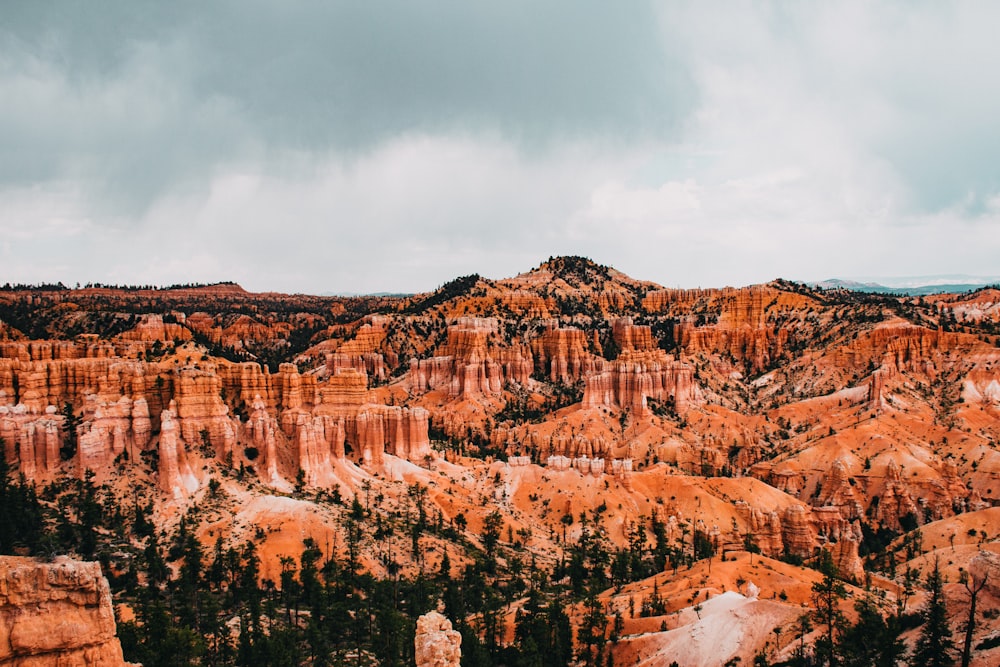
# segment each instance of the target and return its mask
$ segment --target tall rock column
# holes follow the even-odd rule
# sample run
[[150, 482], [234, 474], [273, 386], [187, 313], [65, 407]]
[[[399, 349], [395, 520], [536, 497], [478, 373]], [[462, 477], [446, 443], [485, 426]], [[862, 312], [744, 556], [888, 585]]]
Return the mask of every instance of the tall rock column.
[[172, 401], [170, 408], [161, 412], [161, 431], [159, 439], [159, 455], [158, 468], [160, 488], [178, 499], [197, 490], [199, 483], [187, 459], [183, 441], [179, 438], [175, 407]]

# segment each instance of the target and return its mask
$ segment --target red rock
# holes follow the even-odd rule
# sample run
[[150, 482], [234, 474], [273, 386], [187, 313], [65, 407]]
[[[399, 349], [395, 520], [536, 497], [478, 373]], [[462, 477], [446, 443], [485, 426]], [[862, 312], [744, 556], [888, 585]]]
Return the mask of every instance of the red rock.
[[160, 431], [158, 449], [158, 472], [159, 488], [175, 499], [180, 499], [197, 490], [199, 486], [199, 482], [188, 460], [188, 456], [179, 434], [179, 428], [176, 417], [176, 408], [172, 400], [170, 407], [162, 412], [160, 419]]
[[411, 360], [407, 388], [414, 393], [423, 393], [430, 390], [443, 389], [449, 397], [460, 399], [500, 395], [506, 382], [511, 381], [526, 385], [533, 369], [533, 362], [530, 350], [525, 346], [500, 346], [498, 339], [498, 325], [496, 319], [460, 318], [448, 328], [447, 341], [433, 358], [421, 360]]
[[190, 330], [177, 323], [165, 323], [162, 314], [148, 314], [143, 316], [141, 321], [132, 329], [121, 334], [118, 338], [125, 340], [149, 342], [156, 341], [167, 343], [175, 341], [186, 341], [192, 338]]
[[417, 667], [459, 667], [461, 660], [461, 634], [453, 629], [450, 621], [440, 613], [434, 611], [426, 613], [417, 620], [415, 636], [415, 652], [414, 657]]
[[589, 353], [586, 335], [582, 330], [570, 327], [553, 327], [545, 330], [542, 335], [532, 341], [531, 345], [536, 367], [553, 382], [572, 384], [584, 376], [603, 369], [604, 360]]
[[586, 377], [583, 401], [584, 407], [593, 408], [602, 406], [621, 409], [627, 409], [639, 414], [646, 414], [649, 410], [647, 399], [651, 398], [660, 401], [672, 403], [677, 412], [682, 413], [704, 401], [702, 393], [694, 378], [694, 369], [685, 363], [669, 360], [661, 350], [653, 353], [623, 353], [615, 361], [606, 363], [603, 371]]
[[116, 627], [109, 586], [98, 564], [75, 561], [63, 556], [50, 563], [42, 563], [29, 558], [2, 556], [0, 560], [0, 664], [22, 667], [42, 667], [50, 664], [65, 667], [86, 667], [97, 664], [103, 667], [129, 667], [123, 658], [121, 646], [116, 636]]

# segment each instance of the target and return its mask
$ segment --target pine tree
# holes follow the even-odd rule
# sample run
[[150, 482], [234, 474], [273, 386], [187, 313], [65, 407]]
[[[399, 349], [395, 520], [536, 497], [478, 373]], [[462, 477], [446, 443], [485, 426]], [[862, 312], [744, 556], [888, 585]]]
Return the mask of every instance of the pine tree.
[[837, 577], [838, 571], [829, 552], [824, 550], [820, 552], [818, 567], [823, 576], [823, 580], [812, 585], [812, 599], [815, 610], [814, 615], [816, 621], [826, 627], [826, 633], [817, 640], [817, 652], [823, 664], [833, 667], [839, 664], [839, 653], [837, 643], [838, 636], [846, 623], [838, 603], [847, 597], [846, 587]]
[[72, 459], [77, 454], [78, 444], [78, 429], [82, 422], [82, 418], [74, 413], [72, 403], [66, 402], [61, 413], [64, 419], [62, 428], [64, 433], [63, 443], [60, 449], [61, 458], [65, 461]]
[[37, 498], [34, 487], [28, 484], [22, 476], [18, 483], [11, 483], [9, 466], [4, 456], [4, 441], [0, 438], [0, 508], [4, 508], [0, 515], [0, 553], [5, 554], [15, 553], [15, 549], [25, 549], [31, 553], [36, 553], [44, 540], [45, 526], [43, 509]]
[[585, 614], [578, 630], [578, 642], [583, 648], [583, 659], [587, 665], [600, 665], [606, 638], [606, 633], [608, 621], [602, 603], [596, 596], [597, 591], [591, 590], [589, 595], [584, 601]]
[[858, 622], [843, 632], [840, 648], [844, 667], [895, 667], [903, 657], [906, 648], [898, 637], [897, 624], [894, 617], [887, 622], [880, 612], [870, 594], [855, 602], [855, 609], [858, 613]]
[[953, 663], [954, 644], [951, 629], [948, 623], [946, 605], [943, 590], [943, 580], [939, 567], [939, 561], [935, 559], [934, 568], [927, 580], [927, 584], [930, 596], [921, 613], [924, 622], [915, 649], [913, 664], [923, 667], [950, 667]]

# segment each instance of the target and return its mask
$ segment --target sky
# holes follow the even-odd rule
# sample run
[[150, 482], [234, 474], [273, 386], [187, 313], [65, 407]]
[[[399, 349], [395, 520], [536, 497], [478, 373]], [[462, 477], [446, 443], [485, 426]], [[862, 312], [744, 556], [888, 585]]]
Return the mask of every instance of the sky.
[[473, 272], [495, 279], [520, 274], [554, 255], [577, 254], [669, 287], [739, 286], [767, 281], [938, 274], [1000, 275], [1000, 39], [1000, 2], [601, 2], [597, 0], [344, 2], [336, 0], [154, 2], [6, 0], [0, 8], [0, 282], [154, 284], [235, 280], [249, 290], [313, 293], [418, 292]]

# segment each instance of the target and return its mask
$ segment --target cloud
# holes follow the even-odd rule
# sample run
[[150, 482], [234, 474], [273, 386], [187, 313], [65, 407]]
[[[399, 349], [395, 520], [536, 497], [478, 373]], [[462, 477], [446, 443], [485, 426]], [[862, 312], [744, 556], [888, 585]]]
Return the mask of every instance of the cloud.
[[991, 82], [990, 64], [1000, 60], [1000, 47], [990, 34], [1000, 11], [987, 3], [844, 2], [833, 5], [572, 2], [492, 4], [428, 1], [392, 4], [303, 1], [294, 3], [13, 3], [0, 35], [0, 222], [3, 280], [142, 282], [237, 279], [251, 289], [299, 291], [417, 291], [473, 271], [497, 278], [524, 270], [555, 253], [585, 254], [634, 274], [675, 286], [743, 284], [775, 278], [811, 279], [850, 274], [998, 273], [1000, 177], [999, 91]]
[[[97, 227], [86, 218], [73, 219], [73, 212], [85, 210], [86, 194], [68, 191], [59, 196], [26, 191], [11, 208], [0, 210], [0, 231], [19, 229], [18, 243], [33, 251], [8, 260], [7, 270], [30, 273], [29, 280], [83, 281], [171, 283], [186, 275], [203, 280], [236, 279], [250, 289], [298, 291], [414, 291], [430, 289], [460, 274], [477, 273], [498, 278], [532, 267], [551, 253], [592, 251], [593, 247], [573, 243], [564, 230], [577, 202], [620, 169], [621, 158], [592, 147], [576, 146], [550, 151], [543, 157], [527, 157], [502, 140], [495, 140], [414, 135], [401, 137], [357, 159], [345, 162], [335, 155], [309, 159], [310, 170], [296, 164], [296, 155], [285, 156], [291, 168], [279, 170], [255, 163], [219, 170], [201, 191], [159, 198], [134, 225], [121, 228]], [[61, 224], [21, 225], [21, 219], [62, 220]]]
[[178, 187], [199, 187], [215, 168], [249, 159], [268, 160], [292, 150], [322, 156], [332, 150], [347, 158], [362, 155], [403, 134], [497, 134], [526, 152], [542, 151], [564, 138], [618, 142], [665, 135], [692, 104], [683, 69], [665, 67], [670, 53], [658, 37], [650, 8], [643, 2], [611, 7], [605, 3], [565, 1], [540, 6], [526, 1], [477, 5], [464, 2], [365, 3], [339, 2], [177, 4], [167, 11], [159, 3], [17, 4], [0, 39], [0, 94], [9, 101], [0, 114], [0, 178], [9, 183], [69, 178], [85, 182], [110, 216], [116, 203], [125, 215], [136, 216], [157, 197]]
[[[992, 122], [1000, 111], [1000, 92], [994, 84], [991, 64], [1000, 59], [1000, 44], [993, 37], [992, 27], [1000, 20], [1000, 5], [984, 2], [932, 3], [890, 2], [849, 2], [821, 5], [773, 3], [746, 5], [716, 13], [702, 3], [669, 5], [660, 18], [669, 39], [680, 40], [701, 94], [712, 77], [729, 77], [734, 92], [742, 85], [750, 95], [728, 101], [729, 107], [745, 119], [737, 128], [782, 146], [785, 126], [806, 130], [796, 137], [806, 150], [819, 140], [828, 150], [814, 154], [815, 160], [830, 162], [845, 154], [892, 173], [905, 189], [906, 200], [897, 202], [909, 212], [932, 212], [963, 202], [978, 206], [1000, 188], [1000, 164], [990, 158], [1000, 147], [1000, 136]], [[711, 101], [698, 111], [701, 118], [711, 111]]]

